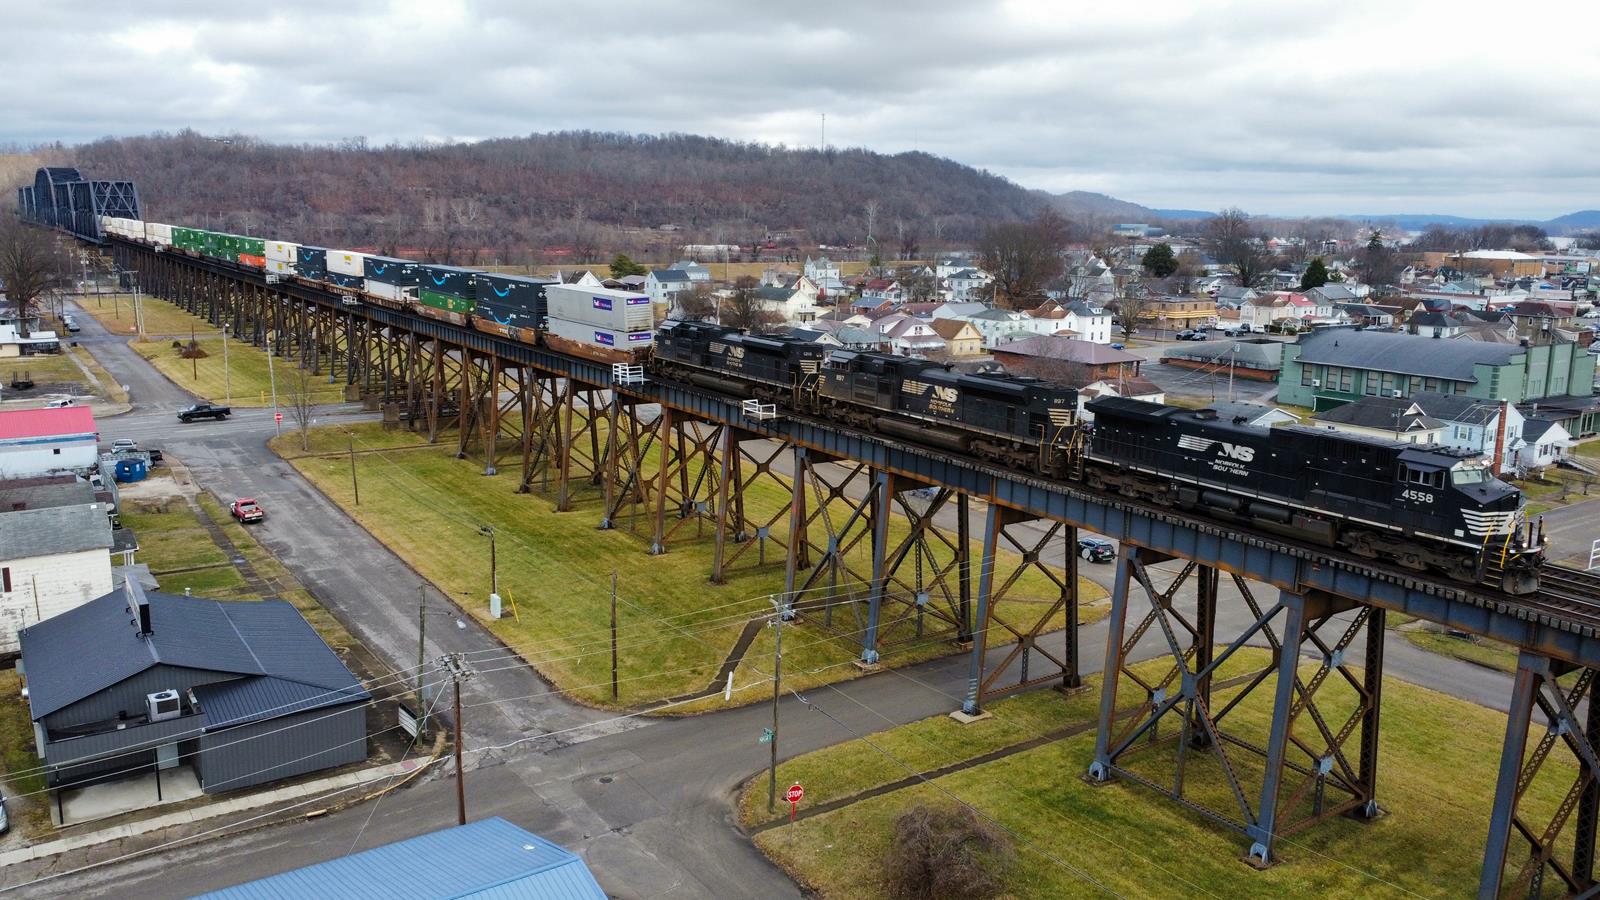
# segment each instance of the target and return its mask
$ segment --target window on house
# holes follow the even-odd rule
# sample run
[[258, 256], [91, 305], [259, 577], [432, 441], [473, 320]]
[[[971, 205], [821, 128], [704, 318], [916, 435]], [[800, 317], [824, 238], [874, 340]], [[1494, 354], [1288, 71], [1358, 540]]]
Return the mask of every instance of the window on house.
[[1342, 368], [1340, 374], [1340, 390], [1347, 393], [1352, 391], [1353, 387], [1353, 383], [1354, 369]]
[[60, 455], [61, 451], [60, 448], [52, 448], [52, 455]]
[[1311, 386], [1314, 379], [1314, 367], [1306, 365], [1301, 365], [1301, 385], [1307, 387]]

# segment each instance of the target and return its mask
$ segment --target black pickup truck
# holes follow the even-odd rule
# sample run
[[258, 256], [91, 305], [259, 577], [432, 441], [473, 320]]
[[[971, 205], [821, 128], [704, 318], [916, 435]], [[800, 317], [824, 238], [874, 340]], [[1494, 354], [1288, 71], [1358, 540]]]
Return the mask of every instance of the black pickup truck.
[[190, 406], [179, 411], [177, 416], [180, 421], [186, 423], [199, 419], [208, 419], [225, 420], [231, 413], [231, 407], [202, 403]]

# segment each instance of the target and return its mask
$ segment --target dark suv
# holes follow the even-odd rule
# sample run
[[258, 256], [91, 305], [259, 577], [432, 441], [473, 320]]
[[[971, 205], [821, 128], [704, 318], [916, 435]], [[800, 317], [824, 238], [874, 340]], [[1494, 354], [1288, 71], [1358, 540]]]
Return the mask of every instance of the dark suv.
[[1078, 555], [1086, 561], [1097, 563], [1107, 563], [1115, 559], [1116, 554], [1114, 544], [1103, 538], [1087, 536], [1078, 539]]

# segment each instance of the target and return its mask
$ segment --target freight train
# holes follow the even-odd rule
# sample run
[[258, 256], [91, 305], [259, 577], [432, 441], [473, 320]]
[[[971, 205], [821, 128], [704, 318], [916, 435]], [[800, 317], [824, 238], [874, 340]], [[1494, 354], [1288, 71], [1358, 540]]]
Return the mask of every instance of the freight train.
[[730, 327], [700, 322], [669, 322], [657, 332], [658, 313], [644, 295], [471, 270], [122, 219], [107, 219], [107, 234], [322, 284], [372, 302], [600, 361], [649, 364], [653, 377], [687, 383], [731, 397], [773, 403], [789, 414], [822, 418], [845, 426], [1262, 530], [1465, 582], [1491, 583], [1512, 594], [1535, 593], [1546, 541], [1525, 518], [1522, 492], [1494, 477], [1479, 459], [1450, 449], [1375, 439], [1305, 426], [1257, 427], [1239, 420], [1222, 421], [1213, 410], [1192, 410], [1120, 398], [1094, 399], [1080, 409], [1078, 391], [1038, 379], [1010, 375], [962, 373], [938, 362], [832, 348], [785, 336], [749, 335]]

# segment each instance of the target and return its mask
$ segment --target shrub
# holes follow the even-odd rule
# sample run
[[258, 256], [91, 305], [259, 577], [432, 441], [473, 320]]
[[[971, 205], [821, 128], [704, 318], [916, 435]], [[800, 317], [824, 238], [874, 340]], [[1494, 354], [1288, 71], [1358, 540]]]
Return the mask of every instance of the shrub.
[[899, 900], [986, 900], [1002, 893], [1004, 867], [1015, 854], [1005, 833], [963, 805], [933, 806], [918, 804], [898, 817], [885, 867], [886, 886], [890, 896]]

